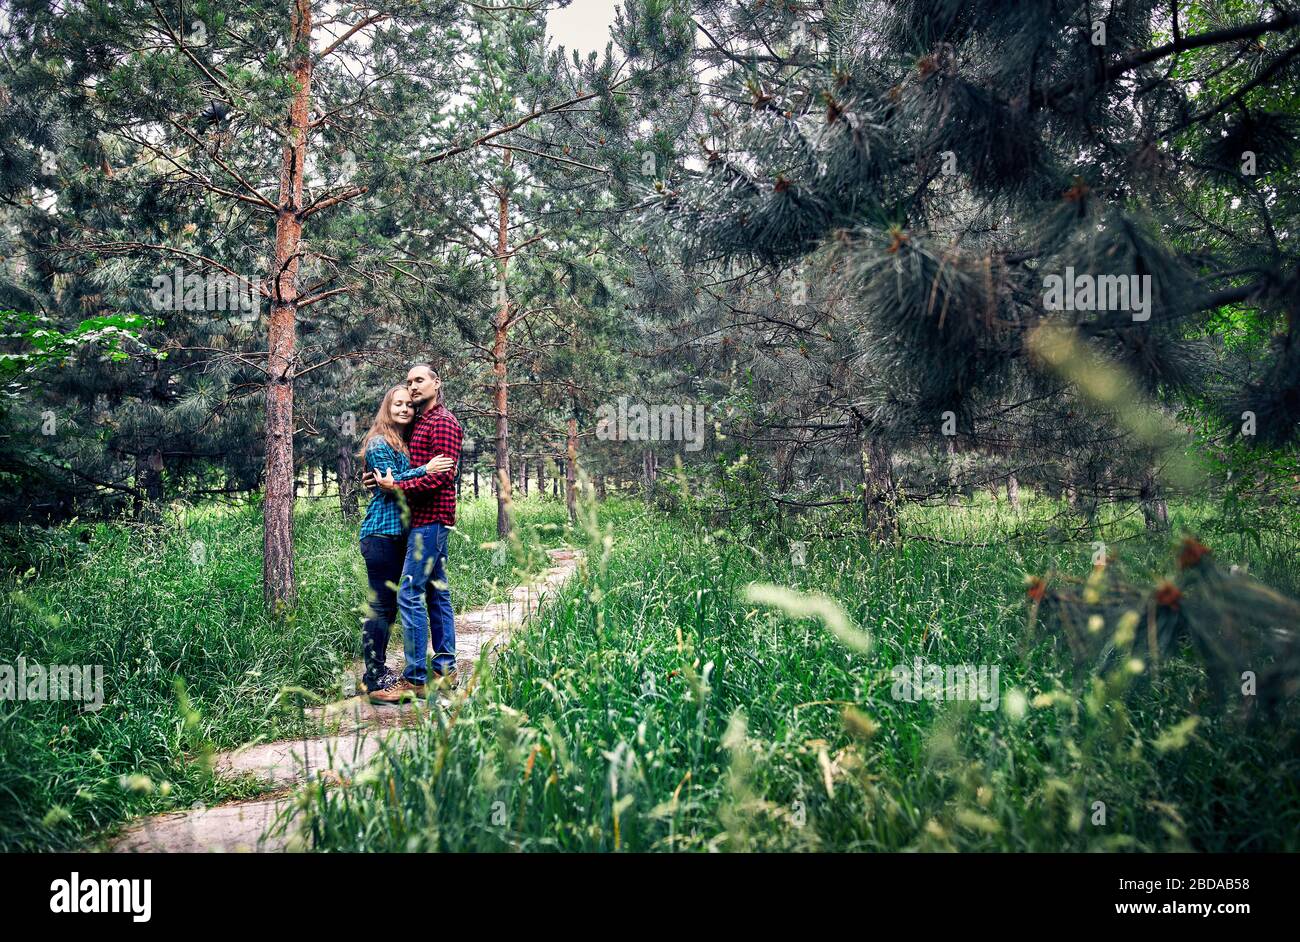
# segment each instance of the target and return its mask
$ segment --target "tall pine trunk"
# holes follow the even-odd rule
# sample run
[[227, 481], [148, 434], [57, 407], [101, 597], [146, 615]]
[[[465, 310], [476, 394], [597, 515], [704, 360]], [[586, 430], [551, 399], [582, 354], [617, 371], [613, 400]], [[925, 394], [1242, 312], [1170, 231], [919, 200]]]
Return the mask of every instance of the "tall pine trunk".
[[571, 524], [576, 524], [576, 478], [577, 456], [577, 420], [575, 415], [571, 414], [567, 423], [566, 452], [567, 456], [565, 469], [566, 491], [566, 505]]
[[873, 540], [887, 541], [894, 539], [898, 534], [897, 505], [897, 488], [892, 469], [892, 453], [883, 440], [873, 436], [865, 442], [861, 450], [863, 493], [862, 517], [865, 531]]
[[268, 334], [268, 375], [266, 405], [265, 493], [264, 508], [264, 599], [271, 608], [294, 606], [297, 599], [293, 555], [294, 427], [293, 359], [295, 354], [300, 248], [302, 233], [301, 210], [310, 113], [312, 62], [310, 44], [312, 28], [311, 0], [294, 0], [290, 47], [294, 60], [295, 87], [289, 112], [282, 161], [271, 280], [273, 286]]
[[952, 506], [958, 506], [960, 502], [959, 495], [959, 462], [953, 438], [949, 437], [945, 440], [947, 465], [947, 505]]
[[357, 482], [355, 480], [355, 467], [350, 443], [341, 437], [339, 443], [336, 464], [338, 483], [340, 510], [345, 521], [354, 521], [359, 514]]
[[138, 520], [151, 521], [159, 519], [162, 494], [162, 471], [165, 465], [161, 449], [153, 448], [145, 456], [135, 456], [135, 479], [136, 489], [133, 500], [133, 515]]
[[644, 495], [647, 500], [653, 496], [657, 480], [657, 471], [658, 465], [657, 456], [653, 450], [647, 448], [643, 454], [643, 475]]
[[[507, 335], [509, 324], [509, 307], [507, 288], [509, 196], [504, 179], [498, 194], [499, 215], [498, 224], [497, 255], [499, 262], [499, 304], [494, 324], [493, 369], [495, 379], [494, 406], [496, 417], [495, 461], [497, 483], [497, 532], [499, 539], [508, 536], [512, 528], [509, 514], [511, 485], [509, 451], [507, 356]], [[504, 150], [504, 164], [509, 168], [511, 151]]]
[[1019, 486], [1017, 476], [1013, 473], [1007, 475], [1006, 482], [1006, 488], [1008, 500], [1013, 510], [1017, 512], [1021, 509]]
[[1146, 528], [1151, 531], [1160, 531], [1168, 528], [1168, 514], [1167, 505], [1162, 495], [1153, 470], [1148, 468], [1143, 477], [1140, 489], [1140, 497]]
[[[340, 511], [344, 520], [350, 522], [356, 520], [359, 514], [359, 485], [354, 452], [355, 416], [349, 412], [339, 417], [335, 427], [338, 437], [338, 441], [334, 464], [338, 483], [338, 492]], [[343, 360], [343, 383], [350, 383], [352, 379], [352, 367], [348, 360]]]
[[776, 488], [778, 493], [783, 495], [788, 493], [793, 485], [794, 479], [794, 467], [795, 445], [791, 443], [784, 443], [777, 448], [774, 458], [774, 463], [777, 473]]

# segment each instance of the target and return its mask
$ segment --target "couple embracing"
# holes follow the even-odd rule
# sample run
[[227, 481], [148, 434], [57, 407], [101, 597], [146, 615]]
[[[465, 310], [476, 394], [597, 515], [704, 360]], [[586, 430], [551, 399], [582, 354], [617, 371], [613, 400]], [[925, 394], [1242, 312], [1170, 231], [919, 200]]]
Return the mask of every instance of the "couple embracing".
[[[428, 686], [455, 687], [455, 626], [446, 570], [449, 530], [455, 525], [457, 472], [462, 440], [462, 427], [443, 403], [442, 382], [428, 363], [412, 366], [404, 384], [389, 389], [361, 446], [366, 472], [362, 483], [374, 492], [360, 530], [360, 549], [366, 565], [372, 597], [362, 631], [365, 672], [358, 689], [374, 703], [394, 704], [426, 697]], [[391, 626], [401, 614], [405, 666], [400, 678], [385, 666]], [[410, 512], [404, 521], [403, 506]], [[432, 645], [432, 664], [427, 654]]]

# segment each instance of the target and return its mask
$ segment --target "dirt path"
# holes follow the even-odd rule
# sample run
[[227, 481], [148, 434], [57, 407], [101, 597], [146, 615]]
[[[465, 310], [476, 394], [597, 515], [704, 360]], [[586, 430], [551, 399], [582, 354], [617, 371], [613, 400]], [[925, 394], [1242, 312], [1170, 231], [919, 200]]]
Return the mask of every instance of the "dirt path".
[[[249, 775], [274, 792], [259, 798], [142, 818], [128, 826], [107, 848], [114, 852], [274, 851], [294, 848], [296, 839], [294, 827], [277, 828], [275, 836], [265, 837], [268, 828], [297, 801], [296, 787], [307, 781], [321, 780], [328, 785], [350, 776], [387, 748], [402, 749], [408, 727], [422, 717], [424, 704], [403, 707], [375, 706], [359, 696], [305, 711], [305, 721], [310, 734], [291, 740], [253, 744], [216, 756], [215, 774], [232, 778]], [[515, 588], [509, 600], [456, 614], [457, 669], [462, 689], [469, 682], [481, 656], [497, 646], [538, 611], [540, 603], [575, 573], [581, 552], [569, 549], [549, 550], [551, 566], [533, 582]]]

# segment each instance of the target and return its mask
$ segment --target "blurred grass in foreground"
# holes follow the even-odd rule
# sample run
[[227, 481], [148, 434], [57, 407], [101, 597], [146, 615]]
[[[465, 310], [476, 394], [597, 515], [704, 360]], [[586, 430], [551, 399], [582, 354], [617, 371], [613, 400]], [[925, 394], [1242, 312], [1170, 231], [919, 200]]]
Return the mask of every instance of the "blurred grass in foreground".
[[[1103, 676], [1076, 676], [1063, 642], [1041, 632], [1027, 635], [1024, 576], [1053, 568], [1087, 574], [1093, 545], [1004, 541], [1028, 516], [1048, 519], [1060, 508], [1031, 494], [1022, 515], [998, 506], [905, 509], [904, 532], [988, 543], [980, 547], [913, 541], [881, 548], [844, 536], [809, 543], [806, 566], [792, 568], [786, 542], [735, 522], [724, 531], [611, 500], [592, 532], [586, 576], [567, 586], [535, 626], [518, 636], [473, 692], [423, 727], [415, 749], [375, 766], [344, 787], [307, 793], [315, 846], [323, 850], [707, 851], [712, 850], [1295, 850], [1300, 844], [1300, 789], [1296, 758], [1267, 728], [1250, 732], [1215, 711], [1200, 664], [1177, 657], [1140, 683], [1131, 662]], [[891, 667], [919, 658], [939, 664], [997, 665], [1001, 675], [999, 709], [984, 713], [972, 702], [905, 702], [891, 696]], [[1152, 539], [1119, 511], [1105, 534], [1123, 572], [1150, 579], [1167, 567], [1177, 527], [1201, 519], [1197, 508], [1174, 508], [1174, 535]], [[744, 598], [751, 581], [829, 597], [872, 639], [865, 653], [842, 644], [826, 625], [841, 618], [816, 599], [803, 620]], [[1247, 563], [1262, 577], [1296, 578], [1295, 549], [1271, 534], [1262, 544], [1215, 545], [1221, 561]]]

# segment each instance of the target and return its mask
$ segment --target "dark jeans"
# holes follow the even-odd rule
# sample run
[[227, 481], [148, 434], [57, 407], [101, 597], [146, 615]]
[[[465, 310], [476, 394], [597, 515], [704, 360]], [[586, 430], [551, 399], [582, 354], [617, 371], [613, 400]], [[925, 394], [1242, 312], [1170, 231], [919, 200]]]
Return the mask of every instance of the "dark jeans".
[[365, 669], [363, 682], [372, 689], [385, 673], [385, 662], [391, 627], [397, 616], [397, 587], [401, 581], [407, 546], [407, 537], [369, 536], [360, 541], [360, 551], [365, 560], [371, 597], [362, 629], [363, 654]]

